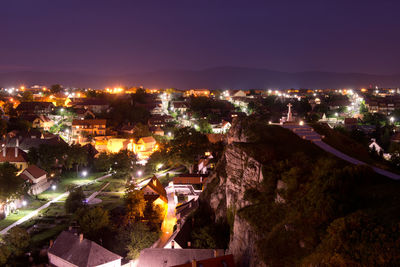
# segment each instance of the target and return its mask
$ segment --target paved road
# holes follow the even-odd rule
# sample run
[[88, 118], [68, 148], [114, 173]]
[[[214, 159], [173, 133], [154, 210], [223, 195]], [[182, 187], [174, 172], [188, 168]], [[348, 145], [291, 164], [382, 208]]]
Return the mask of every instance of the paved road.
[[174, 191], [171, 187], [166, 187], [167, 194], [168, 200], [168, 210], [161, 227], [162, 234], [160, 238], [153, 246], [156, 248], [164, 248], [164, 247], [169, 239], [173, 233], [173, 228], [176, 223], [176, 216], [175, 212], [176, 204], [174, 198]]
[[[7, 227], [0, 231], [0, 235], [2, 235], [6, 233], [12, 228], [25, 222], [37, 215], [40, 211], [49, 207], [52, 203], [56, 202], [65, 197], [69, 195], [69, 193], [68, 191], [63, 193], [57, 197], [38, 208]], [[88, 184], [92, 183], [96, 181], [100, 181], [106, 178], [111, 176], [111, 174], [109, 174], [95, 179], [87, 184]]]
[[[319, 147], [324, 150], [346, 161], [356, 165], [368, 165], [368, 164], [352, 157], [345, 154], [336, 149], [322, 141], [320, 135], [313, 130], [310, 126], [306, 125], [303, 126], [283, 125], [284, 128], [291, 130], [302, 138], [306, 139], [311, 141]], [[387, 177], [394, 180], [400, 180], [400, 175], [384, 170], [380, 168], [369, 165], [375, 172], [379, 174]]]

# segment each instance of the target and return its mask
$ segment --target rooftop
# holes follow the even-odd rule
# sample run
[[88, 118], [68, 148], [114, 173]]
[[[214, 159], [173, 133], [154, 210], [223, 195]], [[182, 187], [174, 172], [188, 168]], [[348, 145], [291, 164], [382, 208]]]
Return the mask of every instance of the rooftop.
[[73, 264], [77, 266], [96, 266], [108, 263], [122, 258], [121, 256], [117, 255], [106, 249], [94, 242], [86, 239], [80, 240], [79, 236], [67, 231], [63, 231], [57, 238], [51, 248], [49, 248], [48, 253], [56, 256], [63, 259], [68, 262]]

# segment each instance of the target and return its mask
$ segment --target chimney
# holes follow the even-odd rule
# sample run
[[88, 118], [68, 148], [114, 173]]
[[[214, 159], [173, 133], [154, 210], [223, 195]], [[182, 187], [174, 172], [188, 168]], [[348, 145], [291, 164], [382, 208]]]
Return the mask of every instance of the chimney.
[[80, 244], [83, 240], [83, 236], [82, 232], [79, 236], [79, 238]]
[[197, 263], [195, 259], [193, 259], [191, 263], [191, 266], [193, 267], [197, 267]]
[[51, 248], [53, 245], [53, 240], [51, 239], [49, 244], [49, 248]]
[[172, 240], [171, 243], [171, 249], [174, 249], [174, 240]]
[[214, 254], [214, 258], [218, 257], [218, 251], [215, 249], [213, 250]]
[[189, 240], [187, 243], [188, 248], [192, 247], [191, 246], [191, 242]]

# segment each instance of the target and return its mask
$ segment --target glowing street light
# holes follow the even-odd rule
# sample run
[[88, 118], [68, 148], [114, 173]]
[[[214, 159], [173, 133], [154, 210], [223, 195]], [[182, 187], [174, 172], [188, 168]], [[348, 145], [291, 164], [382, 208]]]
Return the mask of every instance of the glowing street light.
[[138, 172], [137, 170], [137, 176], [141, 177], [143, 173], [140, 169]]
[[395, 120], [395, 118], [394, 117], [390, 117], [390, 121], [392, 124]]
[[337, 117], [338, 115], [337, 111], [334, 115]]
[[168, 136], [171, 137], [172, 133], [171, 135], [171, 132], [168, 132]]
[[64, 108], [62, 108], [61, 107], [60, 112], [63, 112], [64, 110]]
[[82, 176], [85, 177], [87, 176], [88, 172], [86, 171], [82, 171]]
[[22, 201], [22, 204], [24, 207], [27, 206], [27, 201], [23, 200], [25, 201]]
[[52, 185], [52, 190], [55, 191], [57, 187], [55, 186], [57, 185]]

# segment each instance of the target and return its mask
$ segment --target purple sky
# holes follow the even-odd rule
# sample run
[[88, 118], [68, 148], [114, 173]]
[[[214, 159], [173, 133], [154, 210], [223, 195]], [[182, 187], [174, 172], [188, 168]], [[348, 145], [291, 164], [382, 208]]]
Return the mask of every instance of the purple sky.
[[312, 70], [385, 74], [400, 73], [400, 1], [334, 0], [287, 1], [283, 0], [243, 1], [203, 0], [199, 1], [185, 0], [138, 1], [132, 0], [8, 0], [0, 2], [0, 71], [29, 70], [62, 71], [76, 71], [107, 74], [125, 74], [167, 69], [198, 69], [220, 66], [236, 66], [262, 68], [286, 71], [303, 71]]

